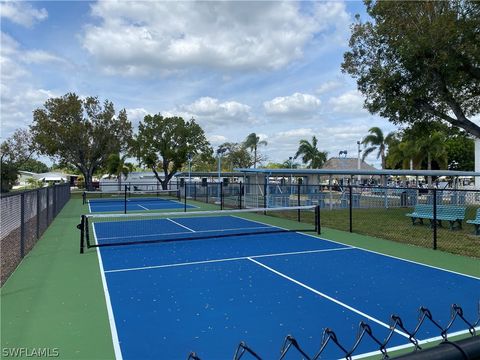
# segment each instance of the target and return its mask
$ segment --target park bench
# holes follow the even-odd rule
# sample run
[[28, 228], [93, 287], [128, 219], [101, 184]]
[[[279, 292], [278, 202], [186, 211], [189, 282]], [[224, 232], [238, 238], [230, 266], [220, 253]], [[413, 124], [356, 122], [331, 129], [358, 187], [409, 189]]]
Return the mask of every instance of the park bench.
[[[436, 219], [439, 226], [442, 226], [442, 221], [448, 221], [450, 225], [450, 229], [453, 230], [456, 228], [462, 229], [462, 222], [465, 218], [466, 207], [459, 206], [443, 205], [437, 205], [437, 214]], [[433, 205], [421, 204], [416, 204], [413, 212], [405, 215], [412, 219], [412, 224], [415, 225], [417, 220], [423, 224], [423, 219], [428, 219], [433, 226]]]
[[477, 210], [475, 219], [471, 220], [467, 220], [467, 223], [472, 224], [474, 225], [475, 229], [475, 233], [476, 235], [480, 235], [480, 208], [477, 209]]

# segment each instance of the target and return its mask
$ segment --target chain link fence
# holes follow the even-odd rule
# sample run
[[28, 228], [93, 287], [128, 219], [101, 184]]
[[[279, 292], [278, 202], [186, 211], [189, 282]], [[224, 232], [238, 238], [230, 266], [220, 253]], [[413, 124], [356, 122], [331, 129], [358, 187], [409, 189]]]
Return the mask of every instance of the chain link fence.
[[[323, 227], [370, 236], [423, 247], [431, 248], [462, 255], [480, 258], [480, 191], [473, 189], [451, 189], [367, 186], [341, 186], [289, 184], [264, 184], [221, 182], [205, 182], [178, 183], [181, 193], [181, 197], [187, 201], [198, 201], [218, 206], [219, 209], [249, 208], [269, 208], [311, 205], [319, 205], [321, 212], [321, 223]], [[309, 221], [314, 222], [313, 212]]]
[[0, 251], [0, 258], [1, 270], [0, 283], [2, 286], [16, 268], [25, 255], [31, 250], [50, 224], [70, 198], [70, 188], [69, 184], [63, 184], [50, 187], [6, 194], [2, 194], [0, 198], [0, 213], [1, 225], [0, 238], [1, 242]]

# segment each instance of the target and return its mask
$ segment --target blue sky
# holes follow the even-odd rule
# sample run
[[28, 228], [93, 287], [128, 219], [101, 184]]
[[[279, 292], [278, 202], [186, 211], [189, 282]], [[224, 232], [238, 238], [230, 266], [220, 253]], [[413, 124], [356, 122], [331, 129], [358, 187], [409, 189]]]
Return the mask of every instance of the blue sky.
[[[371, 126], [380, 126], [386, 133], [396, 128], [386, 120], [370, 114], [363, 108], [363, 97], [357, 92], [355, 82], [340, 70], [343, 54], [348, 48], [349, 28], [357, 12], [366, 17], [363, 2], [246, 2], [165, 2], [153, 1], [133, 2], [117, 1], [95, 2], [78, 1], [66, 2], [57, 1], [37, 2], [1, 2], [1, 138], [6, 139], [15, 129], [29, 126], [32, 121], [32, 111], [43, 104], [46, 99], [69, 92], [112, 100], [117, 110], [125, 108], [134, 126], [147, 114], [159, 113], [194, 118], [200, 123], [214, 148], [224, 142], [241, 142], [251, 132], [255, 132], [269, 143], [261, 151], [271, 161], [280, 162], [295, 154], [300, 139], [318, 138], [320, 149], [335, 157], [340, 150], [348, 150], [350, 156], [357, 156], [356, 140], [361, 140]], [[379, 167], [379, 162], [373, 154], [367, 161]]]

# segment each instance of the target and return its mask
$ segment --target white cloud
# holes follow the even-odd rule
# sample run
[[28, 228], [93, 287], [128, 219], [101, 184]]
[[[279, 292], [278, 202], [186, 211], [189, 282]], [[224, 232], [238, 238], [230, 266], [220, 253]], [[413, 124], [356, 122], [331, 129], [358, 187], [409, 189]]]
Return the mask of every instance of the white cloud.
[[45, 8], [39, 9], [35, 8], [29, 3], [25, 2], [3, 1], [0, 4], [0, 14], [2, 18], [6, 18], [13, 22], [28, 28], [32, 27], [36, 23], [44, 20], [48, 17], [48, 13]]
[[145, 109], [143, 108], [132, 108], [130, 109], [126, 109], [128, 120], [132, 123], [134, 128], [137, 128], [140, 121], [143, 121], [144, 117], [150, 113]]
[[66, 60], [60, 57], [45, 51], [41, 50], [33, 50], [31, 51], [25, 51], [22, 57], [22, 61], [27, 64], [33, 63], [37, 64], [54, 63], [68, 64]]
[[316, 97], [314, 95], [298, 93], [294, 93], [293, 95], [289, 96], [281, 97], [277, 97], [269, 101], [264, 102], [264, 106], [265, 110], [268, 115], [291, 115], [298, 116], [303, 115], [317, 111], [321, 104], [321, 101]]
[[106, 72], [127, 75], [155, 73], [186, 68], [192, 66], [243, 70], [256, 69], [278, 69], [303, 56], [303, 48], [320, 31], [325, 31], [338, 26], [338, 20], [347, 17], [344, 4], [323, 4], [315, 5], [315, 11], [311, 12], [302, 11], [299, 3], [287, 1], [283, 2], [260, 1], [256, 2], [155, 2], [151, 1], [139, 2], [105, 1], [92, 4], [92, 14], [100, 19], [100, 24], [86, 26], [83, 36], [83, 45], [96, 59]]
[[222, 126], [226, 127], [241, 123], [254, 123], [256, 119], [252, 116], [250, 106], [234, 101], [228, 101], [222, 102], [218, 99], [209, 97], [202, 97], [190, 104], [178, 106], [177, 109], [167, 111], [170, 114], [176, 114], [188, 119], [193, 117], [203, 126], [209, 130], [215, 127]]
[[0, 98], [1, 106], [0, 111], [2, 138], [8, 137], [15, 129], [25, 127], [31, 123], [32, 119], [32, 111], [36, 108], [41, 106], [48, 98], [56, 96], [53, 92], [47, 89], [37, 88], [32, 85], [32, 77], [29, 71], [22, 63], [25, 57], [25, 53], [14, 39], [1, 32], [1, 39], [2, 45], [0, 51], [0, 83], [1, 87]]
[[208, 140], [214, 148], [219, 145], [228, 141], [228, 139], [226, 136], [220, 135], [211, 135], [207, 136], [207, 138]]
[[367, 111], [363, 107], [364, 99], [360, 92], [356, 90], [351, 90], [344, 93], [339, 96], [335, 97], [331, 97], [328, 102], [332, 108], [331, 109], [335, 112], [353, 114], [358, 114], [363, 116]]
[[345, 86], [345, 82], [340, 80], [332, 80], [322, 83], [316, 91], [316, 93], [320, 95], [329, 93], [342, 88]]

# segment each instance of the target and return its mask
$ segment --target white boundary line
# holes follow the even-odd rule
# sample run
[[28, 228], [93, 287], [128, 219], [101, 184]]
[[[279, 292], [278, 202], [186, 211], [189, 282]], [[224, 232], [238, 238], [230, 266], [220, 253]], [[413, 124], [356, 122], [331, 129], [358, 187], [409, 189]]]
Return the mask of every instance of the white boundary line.
[[151, 210], [150, 209], [146, 207], [139, 204], [136, 204], [137, 206], [143, 209], [149, 211], [147, 210]]
[[88, 200], [88, 204], [89, 212], [92, 213], [91, 207], [90, 204], [90, 200]]
[[[280, 272], [252, 258], [247, 258], [247, 260], [253, 262], [262, 267], [306, 289], [320, 296], [337, 304], [370, 320], [388, 329], [392, 328], [387, 324], [369, 315], [346, 304], [319, 291], [303, 283]], [[396, 333], [405, 337], [409, 339], [409, 335], [399, 330], [395, 329]]]
[[352, 247], [345, 247], [343, 248], [324, 249], [314, 250], [309, 250], [294, 252], [277, 253], [271, 254], [254, 255], [239, 257], [217, 259], [196, 261], [191, 262], [177, 263], [158, 265], [147, 266], [143, 267], [129, 268], [110, 270], [105, 271], [105, 273], [111, 273], [132, 271], [145, 270], [157, 269], [175, 267], [195, 265], [212, 263], [234, 261], [242, 260], [246, 260], [250, 258], [259, 258], [281, 256], [299, 255], [303, 254], [312, 253], [328, 252], [333, 251], [348, 250], [355, 249]]
[[[123, 359], [120, 346], [118, 335], [116, 327], [115, 320], [112, 307], [104, 270], [103, 263], [100, 251], [100, 248], [96, 248], [100, 269], [101, 276], [104, 292], [106, 302], [107, 310], [111, 332], [112, 337], [112, 341], [114, 349], [115, 357], [117, 360], [121, 360]], [[96, 245], [97, 243], [97, 239], [95, 227], [95, 224], [92, 224], [93, 233]]]
[[[346, 246], [351, 246], [356, 249], [372, 253], [383, 256], [388, 257], [407, 262], [427, 267], [446, 272], [452, 273], [458, 275], [467, 277], [472, 278], [476, 280], [480, 280], [480, 277], [478, 277], [471, 275], [458, 272], [452, 270], [446, 269], [423, 263], [412, 260], [402, 258], [387, 254], [382, 253], [372, 250], [361, 248], [353, 245], [349, 245], [333, 240], [321, 237], [321, 235], [316, 236], [311, 234], [304, 233], [300, 231], [298, 233], [306, 236], [314, 238], [319, 240], [326, 241]], [[230, 216], [236, 217], [254, 222], [261, 224], [279, 228], [280, 229], [287, 230], [289, 229], [285, 228], [258, 221], [233, 215]]]
[[196, 231], [175, 221], [169, 218], [165, 219], [185, 229], [190, 231], [191, 232], [195, 233]]

